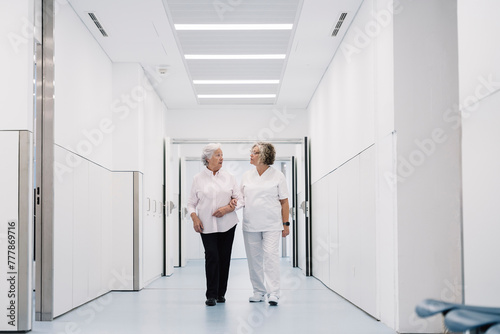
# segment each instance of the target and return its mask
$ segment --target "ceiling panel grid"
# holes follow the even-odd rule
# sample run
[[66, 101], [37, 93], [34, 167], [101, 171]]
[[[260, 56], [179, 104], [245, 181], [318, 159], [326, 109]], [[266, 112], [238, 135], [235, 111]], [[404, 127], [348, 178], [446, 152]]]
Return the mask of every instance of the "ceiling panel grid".
[[[193, 89], [197, 97], [199, 104], [273, 104], [279, 93], [280, 82], [286, 63], [286, 55], [290, 49], [293, 33], [293, 26], [297, 18], [299, 0], [265, 0], [233, 2], [233, 4], [201, 0], [164, 0], [172, 24], [174, 28], [181, 53], [188, 56], [213, 55], [237, 56], [246, 55], [250, 56], [261, 55], [283, 55], [283, 59], [193, 59], [185, 60], [186, 69], [193, 83]], [[270, 24], [274, 25], [281, 24], [292, 25], [291, 29], [281, 30], [239, 30], [216, 30], [212, 27], [208, 30], [179, 30], [179, 24], [201, 24], [222, 25], [224, 29], [230, 24]], [[278, 84], [263, 84], [229, 85], [225, 84], [201, 85], [195, 84], [196, 80], [228, 80], [226, 79], [243, 80], [276, 80]], [[222, 95], [226, 98], [215, 98]]]

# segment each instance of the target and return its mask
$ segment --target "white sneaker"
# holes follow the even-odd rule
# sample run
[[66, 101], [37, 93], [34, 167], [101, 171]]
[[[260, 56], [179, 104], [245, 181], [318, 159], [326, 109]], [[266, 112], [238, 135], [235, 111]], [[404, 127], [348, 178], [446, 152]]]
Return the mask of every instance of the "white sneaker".
[[258, 293], [254, 293], [253, 296], [249, 297], [249, 302], [261, 302], [265, 300], [265, 296], [262, 294]]
[[279, 297], [275, 295], [270, 295], [268, 299], [269, 304], [273, 306], [279, 305], [278, 304]]

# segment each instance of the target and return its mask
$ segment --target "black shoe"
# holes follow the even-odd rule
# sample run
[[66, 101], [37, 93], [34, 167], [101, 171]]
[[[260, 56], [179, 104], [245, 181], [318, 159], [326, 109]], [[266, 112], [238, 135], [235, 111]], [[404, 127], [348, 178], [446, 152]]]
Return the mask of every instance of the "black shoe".
[[216, 304], [216, 299], [214, 298], [207, 298], [206, 302], [204, 303], [208, 306], [215, 306]]
[[217, 297], [217, 303], [225, 303], [226, 300], [224, 296], [221, 296]]

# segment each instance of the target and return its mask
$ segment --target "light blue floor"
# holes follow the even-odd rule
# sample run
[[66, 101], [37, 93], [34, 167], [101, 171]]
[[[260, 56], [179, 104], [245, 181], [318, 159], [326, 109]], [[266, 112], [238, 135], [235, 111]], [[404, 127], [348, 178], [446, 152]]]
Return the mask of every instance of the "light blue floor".
[[176, 268], [172, 277], [161, 277], [139, 292], [112, 292], [58, 318], [51, 322], [34, 322], [32, 333], [98, 334], [177, 333], [215, 334], [286, 333], [329, 333], [348, 334], [352, 333], [381, 334], [392, 334], [397, 333], [372, 318], [327, 288], [317, 279], [304, 276], [300, 269], [292, 268], [287, 259], [283, 259], [281, 266], [281, 298], [278, 306], [271, 306], [266, 303], [249, 303], [248, 298], [252, 293], [246, 260], [232, 260], [226, 303], [210, 307], [204, 306], [205, 294], [204, 261], [190, 261], [185, 268]]

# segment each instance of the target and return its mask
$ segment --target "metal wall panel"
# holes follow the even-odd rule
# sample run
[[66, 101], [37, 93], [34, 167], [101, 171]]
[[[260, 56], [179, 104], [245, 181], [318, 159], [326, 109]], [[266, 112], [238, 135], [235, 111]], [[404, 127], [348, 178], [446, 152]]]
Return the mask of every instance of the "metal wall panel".
[[33, 200], [32, 191], [33, 187], [32, 178], [32, 163], [33, 159], [32, 148], [32, 134], [28, 131], [19, 131], [19, 174], [18, 210], [19, 224], [18, 228], [19, 244], [18, 273], [18, 325], [17, 327], [18, 331], [26, 331], [31, 330], [32, 324], [32, 309], [33, 305], [32, 290], [33, 292], [32, 283], [33, 243]]
[[[17, 269], [9, 266], [17, 266], [18, 252], [17, 253], [18, 239], [18, 233], [17, 228], [19, 220], [18, 203], [19, 199], [18, 172], [19, 151], [18, 134], [16, 131], [0, 131], [0, 149], [2, 160], [9, 162], [0, 164], [0, 225], [1, 229], [0, 234], [0, 269], [2, 272], [2, 278], [0, 281], [0, 290], [2, 294], [0, 301], [0, 305], [5, 312], [7, 316], [2, 316], [0, 320], [0, 330], [12, 330], [17, 329], [17, 321], [18, 305], [17, 298], [11, 295], [11, 290], [18, 291], [18, 282], [17, 277], [11, 282], [9, 273]], [[14, 243], [15, 249], [10, 249], [10, 242]]]
[[54, 77], [54, 35], [55, 13], [54, 0], [43, 0], [42, 5], [42, 47], [43, 51], [42, 64], [42, 110], [38, 110], [37, 118], [41, 118], [41, 127], [36, 129], [41, 135], [41, 142], [37, 142], [37, 147], [41, 147], [41, 155], [37, 155], [41, 166], [41, 174], [36, 177], [40, 182], [37, 186], [41, 193], [40, 199], [41, 215], [37, 217], [37, 223], [40, 228], [37, 234], [37, 242], [38, 246], [36, 257], [37, 261], [36, 290], [36, 320], [49, 321], [53, 319], [54, 288], [53, 275], [54, 266], [53, 257], [54, 207], [54, 189], [53, 185], [54, 177], [54, 102], [55, 96]]
[[143, 175], [139, 172], [133, 172], [134, 187], [133, 188], [133, 208], [133, 231], [134, 229], [133, 239], [133, 289], [137, 291], [143, 288], [142, 272], [143, 274], [142, 266], [143, 262], [142, 261], [143, 246], [142, 237], [142, 193]]
[[2, 271], [3, 278], [0, 282], [0, 290], [4, 292], [0, 303], [4, 308], [6, 315], [0, 323], [0, 331], [30, 331], [32, 326], [32, 263], [33, 245], [32, 206], [33, 202], [32, 195], [32, 134], [28, 131], [5, 131], [0, 133], [0, 149], [3, 161], [9, 162], [2, 165], [0, 172], [0, 201], [1, 205], [0, 216], [0, 251], [3, 255], [0, 259], [0, 267]]

